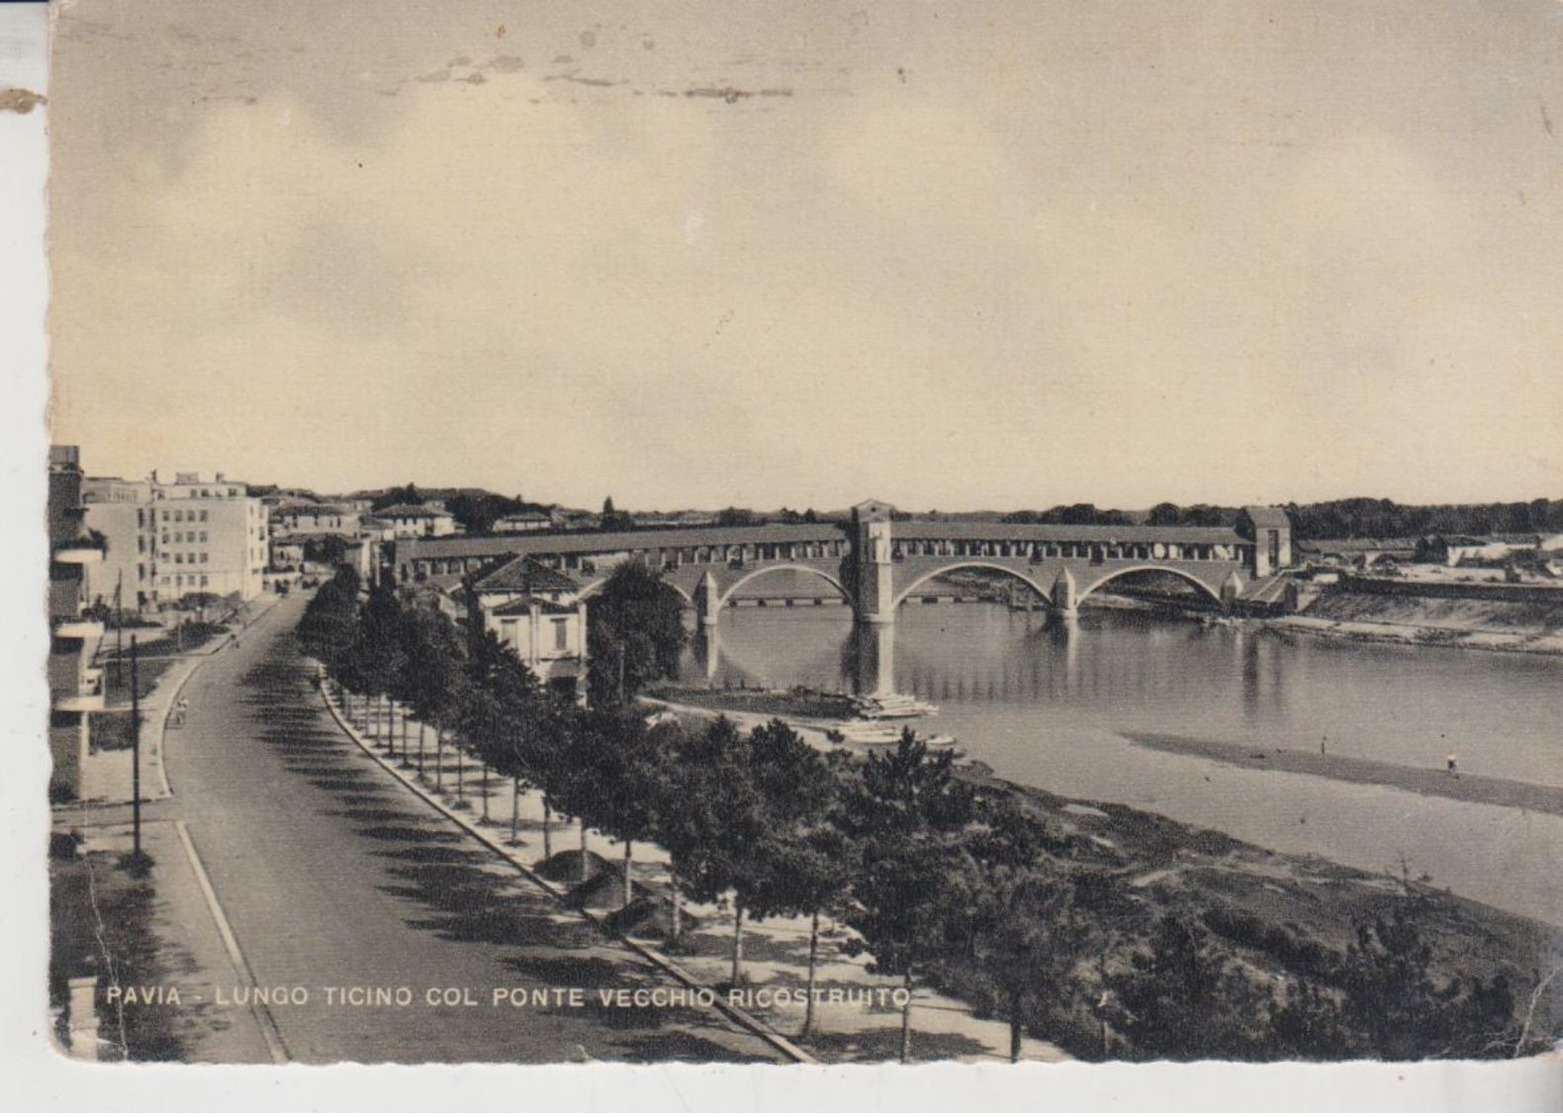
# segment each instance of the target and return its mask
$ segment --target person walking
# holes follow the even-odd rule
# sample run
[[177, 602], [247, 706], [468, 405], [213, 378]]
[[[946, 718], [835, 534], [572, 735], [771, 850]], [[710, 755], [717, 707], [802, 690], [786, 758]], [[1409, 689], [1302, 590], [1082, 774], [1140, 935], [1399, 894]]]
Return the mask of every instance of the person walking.
[[1455, 778], [1459, 778], [1458, 762], [1455, 754], [1449, 754], [1446, 763], [1446, 769], [1449, 776]]

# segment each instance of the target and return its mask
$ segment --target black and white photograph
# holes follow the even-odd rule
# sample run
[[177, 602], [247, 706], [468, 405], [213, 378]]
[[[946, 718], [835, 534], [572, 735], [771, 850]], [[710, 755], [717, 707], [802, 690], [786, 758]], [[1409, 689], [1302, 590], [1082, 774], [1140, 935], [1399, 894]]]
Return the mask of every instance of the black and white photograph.
[[[138, 1065], [854, 1068], [979, 1067], [1040, 1085], [1084, 1066], [1456, 1063], [1541, 1069], [1528, 1105], [1556, 1107], [1563, 996], [1563, 10], [1553, 2], [621, 2], [490, 0], [65, 0], [45, 6], [49, 33], [47, 89], [0, 80], [0, 130], [47, 129], [47, 363], [7, 369], [48, 399], [20, 446], [40, 462], [25, 506], [48, 518], [21, 620], [41, 633], [29, 669], [49, 690], [14, 740], [42, 774], [4, 792], [29, 808], [23, 864], [48, 883], [36, 1055], [112, 1078]], [[35, 605], [47, 560], [47, 635]]]

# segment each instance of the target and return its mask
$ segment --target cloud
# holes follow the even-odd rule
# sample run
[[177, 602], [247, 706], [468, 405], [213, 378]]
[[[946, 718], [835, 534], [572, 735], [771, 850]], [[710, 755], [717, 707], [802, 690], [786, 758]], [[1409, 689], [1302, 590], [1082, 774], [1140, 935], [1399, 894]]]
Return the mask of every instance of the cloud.
[[[1381, 118], [1287, 55], [1293, 74], [1263, 51], [1207, 81], [1199, 31], [1158, 24], [1160, 37], [1126, 42], [1094, 24], [1040, 37], [1034, 13], [995, 33], [970, 16], [937, 33], [863, 25], [847, 47], [808, 22], [783, 49], [740, 34], [692, 52], [665, 28], [595, 31], [590, 74], [521, 62], [580, 47], [580, 27], [507, 21], [506, 54], [495, 54], [493, 27], [424, 44], [389, 36], [347, 48], [332, 84], [298, 64], [200, 78], [223, 96], [193, 108], [138, 69], [135, 105], [89, 115], [67, 53], [55, 270], [60, 430], [95, 446], [94, 461], [226, 467], [230, 472], [340, 487], [406, 480], [488, 483], [590, 504], [610, 490], [624, 505], [839, 504], [865, 493], [938, 507], [1293, 498], [1372, 490], [1421, 499], [1504, 496], [1558, 483], [1557, 465], [1535, 450], [1563, 425], [1560, 328], [1549, 306], [1563, 267], [1555, 237], [1560, 185], [1530, 147], [1483, 140], [1508, 161], [1476, 167], [1438, 131]], [[1524, 94], [1524, 143], [1548, 143]]]

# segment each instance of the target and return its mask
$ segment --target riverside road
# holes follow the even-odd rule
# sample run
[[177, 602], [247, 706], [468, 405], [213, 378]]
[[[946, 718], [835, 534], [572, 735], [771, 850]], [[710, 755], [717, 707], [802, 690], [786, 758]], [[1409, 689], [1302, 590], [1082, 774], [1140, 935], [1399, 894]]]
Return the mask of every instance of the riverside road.
[[[775, 1050], [714, 1012], [692, 1007], [634, 1007], [622, 996], [606, 1004], [598, 991], [654, 989], [677, 995], [675, 982], [556, 903], [393, 779], [341, 732], [312, 687], [291, 632], [306, 603], [297, 597], [281, 602], [196, 673], [184, 691], [191, 705], [185, 723], [167, 732], [166, 763], [175, 798], [158, 805], [158, 815], [183, 819], [247, 972], [238, 985], [193, 991], [240, 1031], [255, 1033], [254, 1060], [397, 1062], [776, 1060]], [[271, 1002], [255, 1023], [244, 1018], [252, 984]], [[494, 1003], [495, 989], [534, 992], [520, 998]]]

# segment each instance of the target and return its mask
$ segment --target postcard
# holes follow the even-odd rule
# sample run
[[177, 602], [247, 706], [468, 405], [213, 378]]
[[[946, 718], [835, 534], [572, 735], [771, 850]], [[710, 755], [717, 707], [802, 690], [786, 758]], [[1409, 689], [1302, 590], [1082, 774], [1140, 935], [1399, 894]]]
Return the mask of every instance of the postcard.
[[973, 1068], [1042, 1076], [1155, 1063], [1556, 1065], [1563, 919], [1563, 385], [1560, 10], [1556, 5], [623, 3], [68, 0], [52, 10], [48, 89], [5, 92], [6, 118], [46, 117], [49, 143], [48, 1036], [54, 1059], [105, 1064], [607, 1066]]

